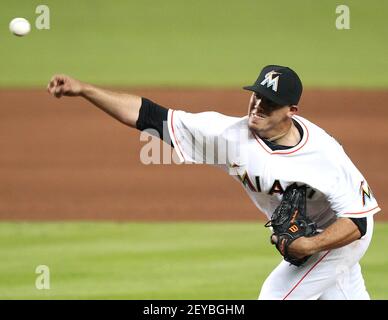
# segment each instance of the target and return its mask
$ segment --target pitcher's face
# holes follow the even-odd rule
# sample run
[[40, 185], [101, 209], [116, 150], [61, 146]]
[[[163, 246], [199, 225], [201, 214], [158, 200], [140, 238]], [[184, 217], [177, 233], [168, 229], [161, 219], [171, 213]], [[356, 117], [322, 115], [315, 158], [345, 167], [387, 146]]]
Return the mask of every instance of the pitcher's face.
[[265, 136], [265, 132], [272, 131], [276, 131], [277, 127], [282, 125], [290, 116], [290, 106], [280, 106], [275, 103], [267, 98], [263, 97], [256, 93], [253, 93], [250, 101], [249, 110], [249, 119], [248, 124], [249, 128], [255, 131], [261, 136]]

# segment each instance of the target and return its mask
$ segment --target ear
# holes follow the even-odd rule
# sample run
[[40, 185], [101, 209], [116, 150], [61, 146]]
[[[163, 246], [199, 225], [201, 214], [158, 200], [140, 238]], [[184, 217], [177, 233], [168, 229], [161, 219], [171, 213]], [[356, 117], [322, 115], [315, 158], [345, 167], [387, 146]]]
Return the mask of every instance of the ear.
[[289, 107], [288, 116], [291, 117], [296, 114], [297, 114], [298, 110], [298, 106], [296, 105], [290, 105]]

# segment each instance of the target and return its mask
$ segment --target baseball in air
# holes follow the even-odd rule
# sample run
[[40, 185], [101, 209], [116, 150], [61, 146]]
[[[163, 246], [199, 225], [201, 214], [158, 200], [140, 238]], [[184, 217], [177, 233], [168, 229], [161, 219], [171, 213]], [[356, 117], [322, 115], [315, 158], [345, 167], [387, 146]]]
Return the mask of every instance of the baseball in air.
[[10, 22], [9, 27], [10, 30], [14, 35], [19, 36], [24, 36], [28, 34], [31, 31], [31, 27], [29, 21], [23, 18], [15, 18]]

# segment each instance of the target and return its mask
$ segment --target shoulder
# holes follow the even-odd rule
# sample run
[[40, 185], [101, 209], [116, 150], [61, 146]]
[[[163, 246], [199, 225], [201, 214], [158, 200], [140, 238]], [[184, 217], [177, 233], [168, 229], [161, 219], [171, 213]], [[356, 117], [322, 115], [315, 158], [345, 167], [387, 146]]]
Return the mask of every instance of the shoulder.
[[332, 136], [319, 126], [304, 118], [299, 116], [295, 118], [300, 123], [304, 130], [304, 134], [308, 136], [306, 139], [307, 141], [302, 151], [305, 158], [303, 162], [314, 169], [314, 175], [320, 176], [321, 181], [337, 179], [344, 174], [357, 170], [346, 153], [342, 145]]
[[229, 116], [218, 112], [212, 111], [208, 111], [196, 113], [193, 113], [180, 110], [176, 110], [170, 109], [168, 113], [175, 117], [182, 119], [195, 121], [202, 120], [211, 121], [213, 120], [229, 122], [235, 122], [242, 118]]
[[307, 135], [308, 141], [308, 146], [311, 152], [313, 150], [321, 153], [330, 152], [342, 152], [343, 150], [342, 146], [336, 139], [336, 138], [331, 135], [325, 130], [309, 120], [303, 117], [299, 116], [294, 116], [294, 119], [298, 121], [304, 131], [304, 135]]
[[179, 127], [183, 127], [190, 130], [191, 129], [204, 130], [208, 132], [216, 132], [220, 133], [230, 127], [238, 125], [239, 123], [243, 123], [245, 118], [235, 117], [230, 116], [217, 112], [213, 111], [209, 111], [197, 113], [192, 113], [184, 111], [178, 110], [174, 110], [170, 109], [168, 115], [169, 126]]

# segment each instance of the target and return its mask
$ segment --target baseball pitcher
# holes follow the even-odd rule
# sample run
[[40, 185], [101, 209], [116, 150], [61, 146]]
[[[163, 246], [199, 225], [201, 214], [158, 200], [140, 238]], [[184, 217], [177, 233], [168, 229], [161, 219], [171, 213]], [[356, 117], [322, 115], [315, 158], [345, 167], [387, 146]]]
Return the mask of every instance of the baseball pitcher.
[[340, 144], [317, 125], [298, 115], [298, 105], [302, 92], [302, 83], [296, 72], [286, 66], [270, 65], [263, 68], [254, 84], [243, 88], [251, 92], [247, 115], [241, 118], [228, 116], [214, 112], [204, 112], [195, 114], [163, 107], [146, 98], [133, 95], [108, 91], [63, 75], [54, 75], [48, 85], [48, 91], [56, 97], [69, 96], [81, 96], [116, 119], [129, 126], [140, 130], [151, 129], [174, 148], [182, 162], [211, 164], [219, 167], [240, 183], [259, 210], [265, 214], [267, 219], [266, 225], [271, 231], [270, 241], [283, 257], [282, 261], [266, 279], [260, 291], [259, 299], [369, 299], [359, 263], [370, 243], [373, 231], [373, 215], [381, 210], [366, 180], [349, 158]]

